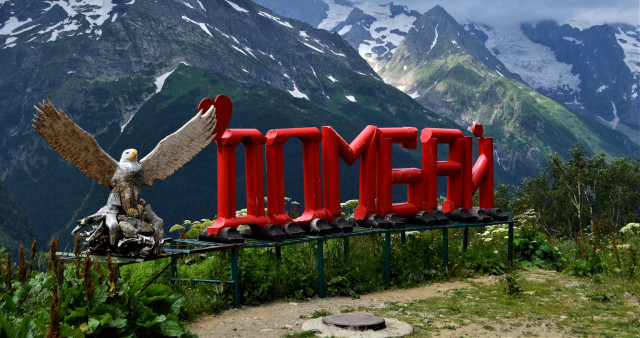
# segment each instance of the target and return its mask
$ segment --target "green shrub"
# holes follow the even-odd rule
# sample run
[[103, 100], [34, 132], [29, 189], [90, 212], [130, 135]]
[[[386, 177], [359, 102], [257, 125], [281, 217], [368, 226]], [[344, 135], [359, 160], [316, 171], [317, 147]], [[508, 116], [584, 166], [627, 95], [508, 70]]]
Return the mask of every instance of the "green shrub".
[[[10, 287], [0, 294], [0, 336], [17, 337], [56, 335], [75, 337], [112, 336], [132, 337], [137, 336], [176, 336], [189, 337], [194, 336], [179, 319], [184, 298], [165, 285], [151, 284], [144, 288], [141, 281], [134, 284], [118, 277], [115, 268], [108, 259], [107, 267], [98, 265], [89, 260], [66, 264], [62, 269], [55, 255], [50, 255], [50, 273], [33, 272], [24, 282], [12, 281]], [[51, 252], [57, 251], [54, 245]]]

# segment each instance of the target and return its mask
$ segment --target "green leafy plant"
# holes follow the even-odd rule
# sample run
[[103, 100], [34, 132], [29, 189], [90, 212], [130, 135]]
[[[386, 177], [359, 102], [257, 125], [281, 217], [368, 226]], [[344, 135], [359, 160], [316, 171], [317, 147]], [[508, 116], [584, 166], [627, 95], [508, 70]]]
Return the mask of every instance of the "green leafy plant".
[[107, 267], [92, 263], [92, 259], [86, 258], [81, 266], [77, 264], [68, 264], [62, 267], [55, 254], [57, 250], [57, 241], [52, 241], [49, 259], [50, 263], [49, 273], [33, 272], [30, 277], [22, 281], [12, 281], [10, 290], [0, 294], [0, 332], [9, 337], [48, 336], [82, 337], [89, 336], [160, 336], [189, 337], [194, 336], [178, 318], [184, 301], [182, 296], [172, 291], [167, 285], [150, 284], [144, 289], [141, 283], [132, 283], [118, 278], [110, 258], [106, 262]]

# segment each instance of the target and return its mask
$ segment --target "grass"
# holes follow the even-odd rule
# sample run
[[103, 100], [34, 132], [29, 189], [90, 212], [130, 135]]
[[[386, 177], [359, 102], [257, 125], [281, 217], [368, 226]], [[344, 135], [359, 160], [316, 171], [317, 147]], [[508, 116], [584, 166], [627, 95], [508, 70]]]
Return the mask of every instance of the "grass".
[[[608, 279], [600, 283], [584, 278], [576, 278], [552, 271], [534, 270], [525, 272], [514, 282], [508, 275], [501, 277], [500, 282], [489, 285], [473, 283], [470, 289], [457, 289], [445, 292], [442, 296], [405, 303], [387, 303], [383, 308], [371, 307], [361, 307], [356, 310], [369, 312], [375, 315], [397, 319], [411, 324], [414, 328], [414, 336], [427, 336], [446, 330], [469, 330], [476, 334], [484, 334], [536, 336], [559, 335], [622, 337], [632, 337], [640, 335], [640, 306], [638, 302], [640, 287], [631, 281], [620, 279]], [[516, 293], [511, 292], [513, 282], [522, 290]]]

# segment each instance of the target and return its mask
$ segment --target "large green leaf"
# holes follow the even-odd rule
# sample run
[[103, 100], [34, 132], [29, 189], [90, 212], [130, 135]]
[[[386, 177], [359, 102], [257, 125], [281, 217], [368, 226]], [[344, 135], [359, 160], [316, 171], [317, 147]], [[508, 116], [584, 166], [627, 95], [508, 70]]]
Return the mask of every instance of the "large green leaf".
[[137, 325], [145, 328], [150, 328], [156, 324], [164, 322], [166, 320], [166, 316], [164, 315], [159, 315], [157, 316], [151, 320], [150, 320], [143, 322], [138, 322]]
[[[68, 325], [64, 323], [60, 323], [60, 337], [65, 337], [84, 338], [85, 336], [83, 332], [80, 328], [75, 328]], [[84, 326], [87, 326], [87, 324], [83, 323]]]
[[164, 336], [175, 337], [179, 337], [183, 334], [185, 330], [184, 329], [180, 324], [180, 323], [174, 320], [167, 320], [159, 324], [158, 327], [159, 328], [156, 332]]
[[17, 337], [24, 338], [28, 338], [35, 337], [36, 335], [36, 326], [34, 322], [28, 317], [24, 317], [19, 327], [18, 328]]
[[11, 338], [15, 337], [15, 332], [12, 326], [8, 320], [5, 317], [4, 313], [0, 311], [0, 337], [6, 337]]
[[80, 308], [76, 308], [69, 313], [69, 314], [64, 317], [64, 322], [69, 322], [75, 319], [81, 319], [83, 322], [87, 315], [87, 308], [85, 307], [78, 307]]
[[3, 302], [0, 306], [0, 313], [15, 313], [17, 310], [17, 306], [16, 304], [11, 297], [7, 293], [3, 293], [0, 297], [2, 298]]

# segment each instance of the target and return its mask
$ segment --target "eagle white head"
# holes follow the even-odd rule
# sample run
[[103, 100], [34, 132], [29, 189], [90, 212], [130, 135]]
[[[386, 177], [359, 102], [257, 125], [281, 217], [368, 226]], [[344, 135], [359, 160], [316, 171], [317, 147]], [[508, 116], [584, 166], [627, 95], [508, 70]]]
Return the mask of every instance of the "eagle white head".
[[140, 169], [140, 165], [138, 162], [138, 154], [136, 149], [128, 149], [122, 152], [121, 158], [119, 162], [119, 166], [122, 168], [135, 169]]

